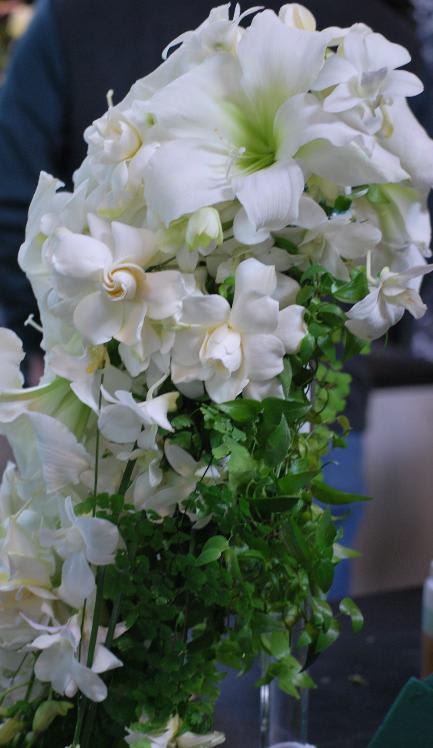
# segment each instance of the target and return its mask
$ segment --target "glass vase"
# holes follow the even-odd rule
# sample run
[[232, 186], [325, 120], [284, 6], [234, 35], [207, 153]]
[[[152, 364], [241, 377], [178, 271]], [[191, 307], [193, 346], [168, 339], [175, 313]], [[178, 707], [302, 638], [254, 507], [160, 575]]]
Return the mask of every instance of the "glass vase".
[[306, 744], [308, 736], [308, 689], [300, 689], [300, 698], [296, 699], [281, 691], [274, 680], [271, 684], [260, 687], [260, 748], [291, 748], [295, 744]]

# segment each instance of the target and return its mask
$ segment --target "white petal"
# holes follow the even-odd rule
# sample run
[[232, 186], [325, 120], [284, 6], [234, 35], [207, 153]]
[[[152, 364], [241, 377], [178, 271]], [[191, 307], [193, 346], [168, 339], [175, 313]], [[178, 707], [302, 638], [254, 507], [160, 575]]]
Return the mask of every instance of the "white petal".
[[393, 71], [388, 74], [383, 91], [384, 95], [391, 97], [400, 96], [404, 97], [415, 96], [423, 92], [424, 86], [420, 79], [415, 75], [407, 71]]
[[104, 682], [98, 675], [88, 668], [75, 661], [72, 673], [74, 680], [80, 691], [92, 701], [99, 703], [105, 700], [107, 696], [107, 688]]
[[146, 276], [146, 302], [148, 306], [148, 312], [151, 318], [157, 320], [161, 320], [174, 315], [179, 312], [182, 300], [186, 294], [186, 291], [181, 274], [176, 271], [168, 271], [148, 273]]
[[92, 237], [73, 233], [65, 228], [57, 233], [57, 242], [52, 255], [52, 263], [55, 270], [59, 273], [72, 278], [88, 280], [94, 278], [98, 278], [106, 265], [112, 263], [112, 255], [110, 249], [103, 243]]
[[58, 420], [42, 413], [31, 412], [27, 416], [31, 423], [36, 439], [36, 446], [40, 459], [48, 493], [57, 493], [69, 484], [77, 485], [84, 470], [89, 469], [90, 458], [84, 447], [80, 444], [72, 433]]
[[177, 141], [162, 144], [147, 166], [145, 178], [145, 197], [149, 208], [151, 220], [156, 224], [160, 221], [167, 225], [183, 215], [192, 213], [200, 208], [233, 199], [233, 191], [227, 179], [227, 174], [230, 163], [228, 151], [225, 146], [188, 138], [182, 138]]
[[138, 413], [122, 404], [115, 404], [102, 407], [98, 423], [101, 433], [110, 441], [121, 444], [134, 443], [138, 437], [142, 425]]
[[290, 305], [280, 312], [278, 327], [275, 334], [280, 338], [285, 348], [286, 353], [293, 354], [299, 350], [302, 340], [308, 332], [308, 328], [304, 321], [305, 308], [299, 305]]
[[283, 365], [284, 347], [282, 341], [275, 335], [269, 335], [260, 334], [256, 335], [247, 335], [243, 338], [245, 367], [248, 378], [256, 382], [262, 382], [272, 379], [283, 371]]
[[195, 472], [199, 464], [192, 457], [188, 452], [177, 445], [173, 444], [166, 440], [164, 444], [164, 449], [165, 455], [170, 465], [176, 473], [184, 477], [191, 477]]
[[78, 304], [74, 312], [74, 324], [84, 338], [94, 345], [101, 344], [107, 342], [118, 333], [122, 326], [123, 322], [123, 306], [122, 302], [109, 301], [103, 292], [98, 291], [84, 297]]
[[114, 243], [114, 259], [137, 264], [140, 266], [145, 267], [149, 264], [156, 251], [156, 243], [154, 234], [147, 229], [138, 228], [117, 222], [112, 222], [111, 227]]
[[212, 294], [208, 296], [187, 297], [183, 302], [182, 323], [188, 325], [197, 325], [205, 327], [210, 327], [225, 321], [228, 317], [230, 313], [230, 306], [226, 299], [216, 294]]
[[113, 523], [107, 520], [98, 518], [78, 517], [75, 521], [76, 526], [82, 535], [85, 545], [85, 552], [87, 560], [91, 563], [97, 565], [107, 565], [113, 562], [115, 552], [119, 544], [120, 538], [118, 529]]
[[367, 183], [399, 182], [408, 177], [407, 171], [402, 170], [399, 159], [386, 152], [381, 146], [371, 140], [369, 142], [369, 150], [361, 146], [360, 142], [343, 147], [336, 147], [331, 143], [324, 140], [311, 143], [300, 149], [297, 157], [303, 168], [308, 173], [315, 174], [343, 186], [354, 186]]
[[302, 171], [293, 160], [284, 160], [276, 163], [269, 167], [246, 176], [236, 178], [233, 183], [235, 193], [245, 210], [251, 225], [257, 230], [263, 228], [270, 229], [279, 229], [296, 220], [299, 210], [299, 201], [304, 189], [304, 179]]
[[90, 597], [95, 587], [95, 579], [83, 552], [74, 554], [69, 558], [64, 561], [62, 569], [62, 578], [61, 585], [58, 591], [60, 598], [69, 605], [77, 609], [81, 608], [85, 600]]
[[340, 55], [333, 54], [326, 60], [325, 64], [311, 88], [313, 91], [318, 91], [349, 81], [357, 72], [356, 68], [350, 62]]
[[119, 659], [102, 644], [96, 646], [94, 659], [92, 665], [92, 671], [99, 674], [105, 672], [121, 667], [123, 664]]
[[259, 118], [267, 119], [267, 111], [274, 112], [278, 106], [290, 96], [309, 90], [324, 62], [326, 42], [320, 34], [287, 27], [279, 20], [273, 11], [265, 10], [254, 18], [249, 29], [245, 32], [238, 46], [238, 54], [243, 74], [242, 83], [249, 96], [257, 108]]
[[11, 389], [20, 388], [23, 383], [23, 376], [20, 370], [20, 363], [25, 357], [21, 340], [13, 331], [6, 328], [0, 328], [0, 389]]

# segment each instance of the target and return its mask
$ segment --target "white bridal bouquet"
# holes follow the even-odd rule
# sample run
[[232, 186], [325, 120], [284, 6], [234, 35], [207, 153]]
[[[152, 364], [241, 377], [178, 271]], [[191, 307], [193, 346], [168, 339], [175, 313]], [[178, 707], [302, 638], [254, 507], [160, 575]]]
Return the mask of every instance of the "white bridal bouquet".
[[162, 748], [210, 748], [225, 741], [213, 728], [212, 714], [222, 675], [217, 662], [245, 672], [261, 651], [272, 655], [261, 682], [275, 680], [291, 696], [313, 684], [297, 654], [307, 650], [307, 664], [338, 637], [339, 613], [348, 614], [356, 631], [363, 619], [351, 599], [344, 599], [336, 612], [326, 600], [335, 564], [346, 555], [332, 517], [332, 505], [363, 499], [328, 487], [320, 480], [321, 461], [331, 444], [341, 444], [349, 425], [340, 413], [349, 384], [341, 363], [398, 322], [406, 309], [417, 318], [426, 311], [418, 292], [422, 276], [429, 272], [430, 221], [425, 201], [433, 181], [433, 144], [410, 111], [406, 98], [422, 91], [420, 80], [401, 68], [409, 62], [408, 51], [362, 24], [317, 31], [313, 16], [302, 6], [288, 3], [279, 11], [217, 7], [198, 28], [175, 39], [159, 69], [136, 83], [127, 95], [87, 129], [88, 156], [75, 175], [73, 194], [42, 172], [18, 258], [38, 300], [46, 370], [38, 387], [22, 388], [22, 342], [10, 330], [0, 329], [0, 426], [16, 457], [6, 467], [0, 489], [0, 745]]

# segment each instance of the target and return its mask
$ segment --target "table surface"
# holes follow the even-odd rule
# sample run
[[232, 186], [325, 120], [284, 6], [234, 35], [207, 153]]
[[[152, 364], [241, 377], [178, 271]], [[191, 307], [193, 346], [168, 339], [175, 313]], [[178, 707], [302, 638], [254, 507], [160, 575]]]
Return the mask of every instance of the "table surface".
[[[329, 650], [323, 653], [310, 671], [318, 687], [309, 695], [309, 740], [319, 748], [366, 748], [389, 708], [410, 676], [419, 677], [420, 648], [421, 589], [407, 589], [357, 598], [358, 603], [365, 616], [365, 625], [360, 634], [353, 634], [349, 625], [344, 625], [341, 636]], [[258, 733], [259, 704], [257, 691], [251, 687], [257, 677], [257, 671], [242, 679], [229, 677], [225, 680], [216, 716], [216, 727], [225, 731], [227, 736], [225, 748], [259, 748]]]

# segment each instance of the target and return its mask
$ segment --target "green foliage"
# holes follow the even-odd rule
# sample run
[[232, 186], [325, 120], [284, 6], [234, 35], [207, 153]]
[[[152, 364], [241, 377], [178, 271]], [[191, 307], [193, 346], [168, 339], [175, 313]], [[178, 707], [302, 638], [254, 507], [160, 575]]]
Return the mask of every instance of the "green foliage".
[[[170, 518], [135, 511], [122, 493], [85, 498], [76, 513], [90, 513], [116, 521], [125, 544], [105, 572], [103, 625], [124, 621], [128, 630], [109, 644], [125, 665], [105, 676], [109, 685], [107, 701], [94, 710], [95, 726], [92, 739], [80, 748], [115, 748], [124, 745], [125, 725], [136, 724], [145, 712], [155, 732], [173, 715], [178, 714], [185, 728], [203, 734], [212, 728], [214, 706], [223, 676], [216, 663], [246, 672], [263, 652], [270, 659], [261, 683], [276, 679], [280, 689], [297, 698], [300, 689], [314, 685], [305, 668], [340, 635], [338, 616], [326, 600], [337, 562], [352, 553], [341, 546], [331, 511], [317, 506], [316, 499], [330, 506], [367, 500], [326, 486], [321, 479], [322, 464], [332, 444], [342, 445], [351, 426], [342, 414], [351, 380], [342, 370], [342, 361], [363, 347], [345, 328], [345, 316], [339, 303], [354, 303], [365, 294], [365, 272], [355, 268], [349, 282], [336, 281], [322, 266], [312, 264], [304, 273], [295, 268], [292, 274], [303, 284], [296, 301], [305, 305], [309, 332], [296, 355], [287, 356], [279, 378], [285, 398], [269, 397], [260, 402], [244, 398], [222, 404], [184, 399], [171, 421], [174, 431], [169, 440], [189, 451], [203, 466], [216, 466], [222, 475], [220, 481], [199, 480], [195, 489]], [[70, 744], [69, 714], [64, 720], [56, 719], [42, 739], [41, 746]], [[336, 613], [350, 616], [354, 632], [362, 625], [362, 616], [353, 602], [345, 598]], [[232, 277], [215, 289], [230, 300], [234, 290]], [[351, 201], [343, 196], [327, 212], [346, 212]], [[278, 236], [276, 245], [292, 254], [297, 248], [290, 241]]]

